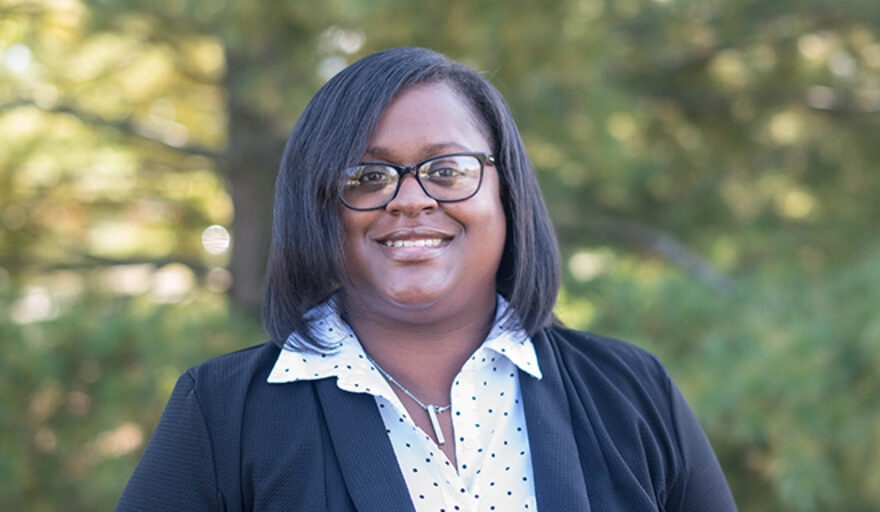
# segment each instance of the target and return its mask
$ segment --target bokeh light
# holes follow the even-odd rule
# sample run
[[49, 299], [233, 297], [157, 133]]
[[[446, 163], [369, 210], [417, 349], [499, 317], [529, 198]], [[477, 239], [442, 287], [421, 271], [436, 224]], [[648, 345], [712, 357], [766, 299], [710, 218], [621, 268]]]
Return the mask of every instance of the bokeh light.
[[209, 254], [216, 255], [222, 254], [229, 249], [231, 242], [231, 237], [229, 231], [224, 227], [220, 225], [211, 225], [204, 230], [202, 234], [201, 240], [203, 247]]

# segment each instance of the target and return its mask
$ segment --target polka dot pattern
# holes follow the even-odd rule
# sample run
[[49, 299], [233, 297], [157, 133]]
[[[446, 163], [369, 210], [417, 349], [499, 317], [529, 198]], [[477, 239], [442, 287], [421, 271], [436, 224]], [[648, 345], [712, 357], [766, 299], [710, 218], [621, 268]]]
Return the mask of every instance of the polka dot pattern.
[[[335, 305], [333, 299], [308, 312], [306, 317], [324, 342], [335, 344], [336, 352], [322, 355], [297, 351], [289, 338], [267, 381], [276, 383], [336, 377], [339, 388], [345, 391], [373, 395], [376, 402], [416, 511], [421, 512], [457, 511], [535, 511], [536, 507], [531, 458], [519, 383], [521, 371], [527, 374], [524, 378], [542, 378], [531, 339], [522, 330], [507, 330], [500, 326], [500, 313], [485, 342], [464, 364], [451, 387], [451, 409], [441, 414], [451, 414], [458, 467], [454, 467], [430, 437], [415, 424], [388, 383], [365, 357], [362, 347], [350, 328], [336, 313]], [[498, 311], [503, 312], [508, 304], [498, 295]]]

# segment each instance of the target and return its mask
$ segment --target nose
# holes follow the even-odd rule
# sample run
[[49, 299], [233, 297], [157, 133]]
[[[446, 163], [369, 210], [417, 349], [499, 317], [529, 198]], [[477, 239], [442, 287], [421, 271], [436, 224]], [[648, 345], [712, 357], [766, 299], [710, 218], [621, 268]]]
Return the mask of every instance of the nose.
[[415, 215], [421, 212], [430, 212], [435, 210], [438, 205], [436, 200], [427, 195], [413, 174], [406, 174], [401, 179], [396, 196], [385, 207], [386, 211], [393, 214], [401, 214], [409, 216]]

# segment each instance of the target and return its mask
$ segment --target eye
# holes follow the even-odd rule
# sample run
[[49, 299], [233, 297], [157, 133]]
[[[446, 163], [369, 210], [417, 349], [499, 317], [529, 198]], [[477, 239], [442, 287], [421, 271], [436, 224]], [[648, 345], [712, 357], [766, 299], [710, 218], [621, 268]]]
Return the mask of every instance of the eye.
[[428, 176], [432, 178], [452, 178], [461, 175], [461, 170], [455, 167], [449, 166], [444, 167], [433, 168], [429, 171]]
[[352, 170], [347, 181], [347, 186], [352, 187], [356, 187], [363, 191], [379, 190], [393, 182], [394, 174], [389, 168], [380, 166], [359, 166]]
[[388, 180], [388, 174], [380, 171], [370, 171], [362, 174], [358, 179], [360, 184], [383, 183]]
[[463, 176], [464, 171], [456, 160], [438, 160], [430, 163], [429, 167], [423, 171], [422, 177], [440, 185], [453, 185], [457, 180]]

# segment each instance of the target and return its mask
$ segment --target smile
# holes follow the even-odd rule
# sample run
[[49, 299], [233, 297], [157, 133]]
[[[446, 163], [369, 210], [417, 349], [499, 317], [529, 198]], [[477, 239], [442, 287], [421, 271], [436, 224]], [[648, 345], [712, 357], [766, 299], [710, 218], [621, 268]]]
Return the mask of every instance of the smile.
[[439, 239], [426, 239], [404, 240], [387, 240], [382, 243], [387, 247], [393, 248], [408, 247], [438, 247], [442, 244], [443, 240], [438, 238]]

